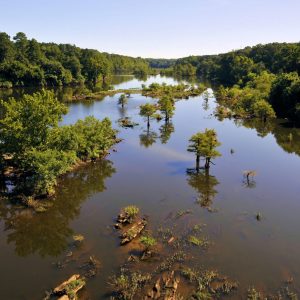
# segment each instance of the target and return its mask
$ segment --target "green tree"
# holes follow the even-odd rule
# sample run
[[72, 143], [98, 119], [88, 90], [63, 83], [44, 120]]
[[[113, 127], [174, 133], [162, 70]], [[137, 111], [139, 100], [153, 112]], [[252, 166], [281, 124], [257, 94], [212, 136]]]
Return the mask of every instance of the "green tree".
[[127, 104], [128, 100], [128, 96], [127, 98], [126, 94], [121, 94], [118, 100], [118, 104], [122, 106], [123, 109], [124, 107], [124, 105]]
[[190, 140], [189, 141], [190, 143], [187, 150], [196, 154], [196, 169], [199, 170], [199, 165], [200, 157], [204, 157], [205, 159], [205, 169], [210, 169], [211, 159], [215, 158], [222, 155], [215, 149], [222, 144], [217, 140], [217, 135], [214, 129], [205, 129], [205, 131], [204, 132], [200, 132], [192, 136]]
[[203, 138], [203, 133], [199, 132], [198, 132], [189, 139], [189, 144], [187, 150], [188, 151], [194, 153], [195, 153], [196, 157], [196, 168], [197, 172], [199, 172], [200, 166], [201, 150], [200, 145]]
[[73, 125], [58, 127], [58, 122], [62, 119], [62, 115], [67, 112], [67, 107], [56, 99], [53, 92], [43, 90], [32, 95], [25, 95], [18, 101], [12, 98], [7, 102], [2, 101], [1, 103], [4, 109], [4, 115], [0, 122], [0, 150], [1, 162], [5, 156], [13, 158], [9, 161], [11, 166], [16, 167], [21, 174], [16, 191], [21, 190], [31, 195], [49, 195], [53, 193], [57, 177], [65, 173], [72, 168], [79, 159], [84, 160], [90, 159], [93, 160], [104, 157], [108, 152], [109, 148], [116, 142], [116, 132], [112, 127], [111, 121], [106, 118], [101, 121], [91, 116], [83, 120], [79, 120]]
[[51, 128], [58, 126], [58, 122], [62, 120], [62, 116], [67, 113], [68, 109], [65, 105], [61, 103], [55, 98], [54, 93], [50, 91], [43, 90], [32, 95], [25, 95], [19, 100], [12, 98], [8, 102], [1, 101], [4, 111], [4, 117], [0, 121], [0, 127], [1, 153], [11, 153], [16, 160], [24, 156], [25, 152], [29, 149], [38, 147], [42, 145], [46, 145]]
[[10, 61], [13, 57], [15, 53], [14, 49], [14, 45], [12, 41], [10, 40], [10, 36], [7, 34], [3, 32], [0, 32], [0, 63], [4, 62], [5, 61]]
[[97, 52], [99, 51], [85, 50], [83, 59], [84, 71], [89, 81], [93, 82], [95, 86], [99, 78], [100, 75], [102, 78], [103, 83], [104, 83], [107, 76], [111, 74], [112, 66], [111, 62], [106, 58], [104, 54]]
[[159, 99], [158, 103], [160, 111], [164, 114], [165, 118], [165, 122], [169, 122], [169, 120], [174, 114], [175, 107], [174, 105], [174, 101], [171, 97], [167, 96], [165, 96], [160, 99]]
[[267, 119], [274, 118], [276, 117], [276, 115], [272, 107], [268, 102], [264, 100], [261, 100], [254, 103], [252, 109], [255, 116], [256, 117], [261, 119], [264, 120], [265, 123]]
[[295, 72], [291, 73], [286, 73], [278, 75], [272, 85], [270, 96], [270, 102], [276, 112], [277, 116], [282, 117], [287, 117], [293, 120], [297, 120], [297, 104], [300, 103], [300, 79], [299, 75]]
[[140, 106], [140, 115], [147, 118], [147, 126], [149, 129], [150, 125], [150, 119], [155, 113], [157, 109], [155, 105], [148, 103], [145, 104]]

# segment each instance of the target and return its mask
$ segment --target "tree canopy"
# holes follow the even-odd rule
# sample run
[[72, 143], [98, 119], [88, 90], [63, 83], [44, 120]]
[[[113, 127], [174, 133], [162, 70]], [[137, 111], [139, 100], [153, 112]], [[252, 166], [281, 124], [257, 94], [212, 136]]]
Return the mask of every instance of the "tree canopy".
[[34, 39], [28, 39], [25, 33], [19, 32], [11, 39], [9, 35], [0, 31], [0, 87], [21, 86], [54, 86], [76, 84], [87, 82], [91, 82], [94, 84], [99, 80], [105, 81], [110, 74], [136, 74], [143, 75], [148, 74], [150, 70], [148, 61], [141, 58], [136, 58], [114, 54], [102, 53], [96, 50], [88, 49], [81, 49], [73, 45], [68, 44], [40, 43]]
[[116, 132], [112, 127], [111, 121], [106, 118], [101, 121], [93, 117], [88, 117], [83, 120], [78, 120], [74, 125], [63, 126], [59, 127], [59, 122], [62, 118], [63, 114], [67, 113], [67, 107], [56, 99], [53, 92], [43, 90], [32, 95], [24, 95], [18, 102], [13, 98], [6, 102], [1, 101], [4, 111], [4, 115], [0, 122], [0, 156], [2, 160], [2, 168], [8, 165], [18, 169], [21, 175], [18, 181], [18, 187], [25, 193], [39, 195], [52, 194], [54, 190], [58, 176], [63, 174], [70, 170], [79, 160], [86, 160], [104, 157], [112, 146], [116, 141]]

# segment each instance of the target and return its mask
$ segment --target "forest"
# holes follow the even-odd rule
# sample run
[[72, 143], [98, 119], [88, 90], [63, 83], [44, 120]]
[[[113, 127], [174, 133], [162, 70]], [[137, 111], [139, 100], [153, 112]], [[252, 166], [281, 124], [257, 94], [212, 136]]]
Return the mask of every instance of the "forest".
[[96, 84], [99, 79], [105, 81], [108, 76], [112, 74], [127, 74], [144, 75], [149, 72], [148, 62], [144, 59], [125, 56], [114, 54], [103, 53], [92, 49], [81, 49], [73, 45], [67, 44], [45, 43], [40, 43], [34, 39], [28, 39], [25, 33], [19, 32], [12, 38], [4, 32], [0, 32], [0, 87], [33, 86], [49, 86], [74, 85], [90, 82]]
[[[272, 43], [270, 44], [253, 46], [223, 54], [216, 55], [192, 56], [178, 59], [173, 66], [171, 60], [169, 64], [163, 64], [167, 67], [161, 70], [162, 74], [181, 76], [198, 76], [208, 80], [217, 86], [221, 100], [228, 100], [229, 104], [233, 102], [238, 103], [238, 115], [246, 115], [253, 114], [253, 107], [254, 103], [259, 102], [259, 107], [264, 106], [270, 115], [274, 115], [270, 110], [269, 103], [279, 118], [287, 118], [295, 122], [300, 122], [300, 43]], [[150, 66], [155, 67], [161, 60], [156, 61], [150, 61]]]

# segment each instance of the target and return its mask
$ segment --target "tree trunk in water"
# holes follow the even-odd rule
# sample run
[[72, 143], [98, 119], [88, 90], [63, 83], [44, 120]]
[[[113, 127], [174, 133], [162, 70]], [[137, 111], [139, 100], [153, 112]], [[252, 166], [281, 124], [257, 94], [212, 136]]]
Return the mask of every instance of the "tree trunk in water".
[[200, 157], [198, 154], [196, 157], [196, 167], [197, 173], [199, 173], [200, 165]]
[[148, 115], [147, 122], [147, 127], [149, 130], [150, 124], [150, 117]]
[[210, 158], [206, 158], [205, 169], [209, 169], [210, 167]]

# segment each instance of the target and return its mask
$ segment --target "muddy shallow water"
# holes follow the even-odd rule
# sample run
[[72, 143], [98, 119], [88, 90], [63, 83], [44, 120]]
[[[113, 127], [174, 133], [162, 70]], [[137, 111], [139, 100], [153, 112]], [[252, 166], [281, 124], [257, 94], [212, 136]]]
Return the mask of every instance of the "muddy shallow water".
[[[232, 120], [218, 120], [212, 115], [215, 105], [214, 98], [210, 98], [207, 106], [202, 96], [176, 102], [176, 109], [171, 126], [166, 128], [163, 121], [152, 120], [149, 133], [144, 119], [139, 116], [139, 105], [154, 100], [140, 95], [132, 95], [123, 111], [117, 104], [119, 94], [102, 100], [68, 104], [70, 109], [62, 123], [69, 124], [90, 114], [101, 119], [108, 116], [119, 131], [119, 136], [124, 139], [108, 157], [106, 161], [84, 166], [61, 180], [53, 206], [45, 213], [33, 215], [30, 211], [0, 205], [0, 264], [1, 268], [0, 299], [41, 299], [45, 292], [78, 271], [79, 262], [75, 261], [57, 269], [57, 262], [62, 262], [69, 250], [69, 244], [74, 233], [79, 233], [86, 237], [79, 255], [80, 261], [92, 254], [102, 262], [98, 276], [88, 282], [86, 290], [91, 299], [109, 299], [107, 282], [109, 277], [115, 273], [128, 256], [129, 246], [120, 247], [118, 235], [112, 226], [120, 208], [132, 204], [137, 205], [143, 213], [149, 217], [149, 228], [155, 236], [159, 227], [175, 226], [175, 234], [192, 224], [205, 224], [204, 234], [212, 242], [206, 252], [194, 246], [188, 250], [194, 258], [190, 264], [218, 270], [239, 282], [239, 290], [227, 298], [245, 298], [248, 286], [254, 286], [265, 291], [276, 292], [285, 280], [292, 278], [294, 290], [300, 293], [300, 220], [299, 216], [300, 208], [300, 129], [289, 128], [282, 120], [269, 124], [236, 122]], [[187, 169], [195, 167], [194, 155], [186, 151], [189, 138], [195, 133], [206, 128], [215, 128], [222, 145], [219, 149], [223, 156], [215, 160], [209, 175], [197, 177], [187, 173]], [[172, 83], [176, 80], [152, 76], [148, 81], [142, 82], [132, 78], [116, 85], [117, 88], [134, 88], [154, 81]], [[117, 120], [125, 115], [140, 124], [132, 129], [125, 129], [118, 126]], [[258, 173], [249, 184], [244, 181], [242, 171], [252, 169]], [[198, 198], [205, 199], [212, 211], [199, 205]], [[189, 210], [193, 212], [178, 218], [173, 218], [181, 210]], [[258, 213], [263, 217], [259, 222], [255, 217]], [[287, 138], [291, 132], [293, 139]]]

